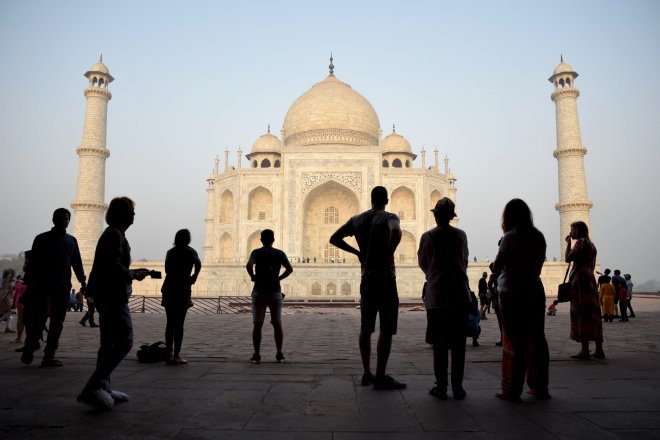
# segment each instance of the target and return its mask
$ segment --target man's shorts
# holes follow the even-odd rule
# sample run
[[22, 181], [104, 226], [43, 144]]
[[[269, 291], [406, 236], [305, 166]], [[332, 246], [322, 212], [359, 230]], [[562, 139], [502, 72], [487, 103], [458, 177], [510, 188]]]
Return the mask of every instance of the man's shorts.
[[271, 321], [273, 323], [280, 323], [282, 320], [282, 315], [283, 297], [281, 292], [275, 292], [259, 293], [252, 291], [252, 307], [253, 323], [263, 323], [265, 319], [266, 308], [270, 309]]
[[371, 333], [375, 332], [376, 315], [379, 315], [380, 321], [380, 330], [382, 333], [394, 335], [397, 331], [399, 301], [395, 277], [375, 277], [363, 276], [360, 285], [361, 327], [362, 331]]

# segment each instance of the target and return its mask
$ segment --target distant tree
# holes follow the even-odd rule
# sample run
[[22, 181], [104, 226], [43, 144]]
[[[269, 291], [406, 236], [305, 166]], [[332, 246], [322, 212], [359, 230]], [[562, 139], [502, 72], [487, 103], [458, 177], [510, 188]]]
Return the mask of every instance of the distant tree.
[[660, 292], [660, 281], [656, 279], [653, 279], [640, 284], [634, 284], [633, 289], [634, 292]]
[[14, 270], [17, 275], [23, 273], [23, 267], [25, 259], [25, 253], [21, 251], [18, 255], [14, 254], [7, 254], [3, 255], [0, 261], [0, 273], [6, 269], [10, 268]]

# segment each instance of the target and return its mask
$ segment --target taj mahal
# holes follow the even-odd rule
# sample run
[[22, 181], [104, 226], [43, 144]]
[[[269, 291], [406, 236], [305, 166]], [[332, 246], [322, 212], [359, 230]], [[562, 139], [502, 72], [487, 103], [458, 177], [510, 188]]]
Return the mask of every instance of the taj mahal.
[[[233, 164], [226, 149], [223, 162], [216, 158], [212, 173], [207, 178], [207, 206], [202, 270], [192, 294], [199, 297], [248, 296], [253, 288], [244, 267], [251, 250], [261, 246], [259, 239], [262, 229], [273, 229], [277, 246], [287, 253], [295, 272], [281, 284], [288, 300], [350, 301], [359, 299], [360, 267], [356, 258], [329, 244], [329, 236], [351, 216], [370, 208], [370, 191], [376, 184], [387, 188], [390, 200], [387, 209], [400, 217], [403, 236], [396, 253], [397, 281], [400, 298], [419, 299], [424, 278], [417, 264], [417, 246], [422, 233], [436, 226], [430, 209], [440, 197], [450, 197], [460, 209], [455, 178], [450, 169], [448, 157], [436, 149], [429, 154], [422, 148], [418, 157], [405, 137], [393, 127], [384, 134], [376, 110], [366, 98], [335, 76], [332, 56], [328, 75], [294, 100], [286, 114], [279, 134], [269, 128], [255, 140], [250, 151], [245, 153], [248, 165], [243, 167], [243, 151], [239, 148]], [[91, 267], [96, 242], [104, 227], [105, 199], [105, 163], [111, 153], [105, 146], [108, 104], [112, 97], [108, 86], [114, 79], [101, 59], [85, 73], [89, 82], [85, 92], [87, 102], [81, 146], [76, 150], [80, 160], [73, 218], [73, 235], [77, 237], [86, 269]], [[592, 205], [587, 196], [583, 158], [587, 150], [582, 146], [577, 111], [578, 90], [574, 84], [577, 73], [562, 60], [549, 79], [554, 87], [551, 97], [556, 107], [557, 146], [553, 153], [558, 162], [559, 214], [559, 241], [567, 234], [571, 222], [579, 219], [589, 224], [589, 211]], [[567, 266], [562, 262], [546, 262], [542, 277], [548, 296], [553, 296]], [[133, 285], [135, 295], [159, 296], [162, 280], [149, 279]], [[488, 270], [488, 262], [470, 262], [468, 272], [471, 287], [475, 290], [481, 273]], [[138, 265], [164, 271], [163, 261], [141, 261]]]

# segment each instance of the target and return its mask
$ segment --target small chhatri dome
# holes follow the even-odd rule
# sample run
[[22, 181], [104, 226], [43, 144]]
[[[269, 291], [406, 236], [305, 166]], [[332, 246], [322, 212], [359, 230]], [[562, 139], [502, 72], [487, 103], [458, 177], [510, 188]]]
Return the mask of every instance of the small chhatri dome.
[[90, 69], [91, 72], [99, 72], [103, 73], [108, 74], [110, 73], [108, 68], [107, 67], [103, 62], [102, 54], [101, 54], [98, 62], [93, 65]]
[[393, 125], [392, 133], [385, 137], [382, 141], [381, 145], [383, 153], [412, 153], [412, 149], [410, 143], [402, 136], [396, 133]]
[[553, 77], [559, 74], [566, 73], [570, 73], [574, 75], [576, 77], [578, 76], [571, 66], [566, 63], [565, 64], [563, 60], [563, 56], [564, 55], [560, 56], [560, 64], [556, 66], [553, 72]]
[[257, 139], [253, 145], [251, 150], [251, 154], [260, 153], [280, 153], [282, 149], [282, 144], [278, 137], [277, 137], [270, 132], [270, 126], [269, 124], [268, 132], [264, 134]]
[[345, 145], [373, 146], [378, 145], [380, 130], [380, 124], [376, 112], [370, 102], [347, 84], [336, 78], [334, 74], [334, 64], [330, 66], [331, 72], [326, 79], [316, 84], [309, 90], [296, 99], [289, 109], [285, 117], [283, 126], [284, 134], [283, 145], [347, 144]]

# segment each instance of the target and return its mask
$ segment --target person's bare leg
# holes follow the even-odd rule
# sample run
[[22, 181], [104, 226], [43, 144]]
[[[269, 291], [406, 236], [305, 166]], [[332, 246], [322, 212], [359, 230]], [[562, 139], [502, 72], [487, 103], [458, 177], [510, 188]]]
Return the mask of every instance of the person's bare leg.
[[392, 339], [392, 335], [380, 332], [378, 340], [377, 349], [377, 358], [376, 377], [381, 377], [385, 376], [386, 368], [390, 353], [391, 349]]
[[282, 353], [283, 339], [283, 330], [281, 322], [272, 322], [272, 323], [274, 330], [274, 336], [277, 352], [278, 353]]
[[371, 338], [371, 333], [364, 331], [360, 331], [359, 340], [359, 345], [362, 363], [363, 367], [364, 375], [369, 377], [373, 377], [370, 367]]

